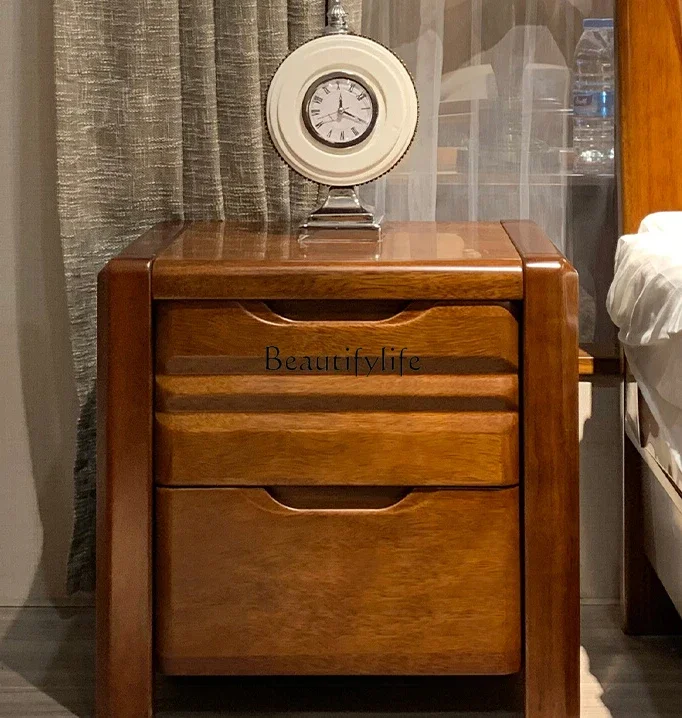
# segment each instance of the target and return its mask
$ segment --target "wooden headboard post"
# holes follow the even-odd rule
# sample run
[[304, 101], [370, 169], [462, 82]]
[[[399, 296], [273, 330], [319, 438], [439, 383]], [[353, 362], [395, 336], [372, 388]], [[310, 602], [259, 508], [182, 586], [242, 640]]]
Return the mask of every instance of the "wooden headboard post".
[[682, 0], [616, 0], [619, 86], [619, 111], [622, 226], [622, 233], [635, 233], [645, 215], [658, 211], [682, 210]]

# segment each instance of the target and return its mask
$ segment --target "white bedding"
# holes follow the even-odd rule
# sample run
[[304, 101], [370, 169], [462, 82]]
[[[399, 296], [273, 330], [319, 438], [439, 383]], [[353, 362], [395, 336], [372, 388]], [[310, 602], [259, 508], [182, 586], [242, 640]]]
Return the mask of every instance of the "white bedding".
[[652, 214], [643, 221], [638, 234], [625, 236], [620, 239], [616, 256], [615, 275], [608, 297], [608, 312], [619, 329], [619, 337], [624, 346], [630, 367], [671, 451], [674, 459], [682, 472], [682, 212]]

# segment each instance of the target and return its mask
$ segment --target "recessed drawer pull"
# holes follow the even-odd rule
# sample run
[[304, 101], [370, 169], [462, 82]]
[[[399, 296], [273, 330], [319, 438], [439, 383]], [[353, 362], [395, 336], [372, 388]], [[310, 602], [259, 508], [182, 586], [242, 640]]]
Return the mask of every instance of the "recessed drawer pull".
[[267, 493], [275, 502], [289, 509], [313, 511], [325, 511], [380, 510], [395, 507], [413, 492], [411, 488], [393, 487], [373, 487], [303, 486], [301, 487], [270, 487], [266, 489]]
[[[413, 324], [418, 327], [422, 323], [428, 323], [438, 312], [453, 306], [447, 303], [414, 302], [391, 309], [370, 305], [363, 311], [360, 305], [343, 310], [342, 305], [336, 309], [317, 302], [307, 309], [297, 303], [236, 302], [231, 305], [241, 311], [244, 316], [264, 325], [283, 328], [313, 328], [328, 325], [333, 325], [359, 330], [378, 326], [396, 329], [407, 328]], [[489, 305], [499, 307], [504, 305]]]
[[[461, 305], [450, 303], [411, 303], [405, 308], [373, 304], [314, 309], [273, 306], [286, 315], [280, 315], [264, 302], [231, 302], [219, 303], [206, 302], [161, 302], [156, 310], [156, 373], [188, 375], [250, 375], [283, 376], [292, 373], [301, 374], [309, 357], [311, 376], [329, 376], [337, 374], [370, 374], [373, 368], [365, 359], [382, 357], [380, 373], [399, 371], [399, 366], [389, 358], [401, 354], [420, 359], [409, 370], [415, 375], [517, 373], [519, 323], [508, 305]], [[267, 360], [272, 356], [279, 356], [281, 364]], [[356, 352], [362, 369], [354, 363]], [[373, 370], [376, 375], [379, 371], [375, 360]]]
[[393, 319], [409, 311], [422, 311], [434, 304], [424, 302], [388, 301], [373, 302], [361, 301], [344, 301], [290, 300], [288, 301], [240, 302], [241, 306], [252, 315], [267, 321], [302, 322], [310, 323], [333, 322], [354, 323], [381, 322]]

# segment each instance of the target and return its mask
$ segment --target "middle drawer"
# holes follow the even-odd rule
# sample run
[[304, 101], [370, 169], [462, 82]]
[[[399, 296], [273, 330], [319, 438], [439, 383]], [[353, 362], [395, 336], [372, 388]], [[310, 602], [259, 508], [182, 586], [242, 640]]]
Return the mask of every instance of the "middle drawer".
[[156, 477], [159, 484], [172, 486], [309, 485], [362, 485], [509, 486], [518, 484], [518, 416], [514, 411], [498, 412], [442, 412], [216, 413], [158, 413], [156, 423]]

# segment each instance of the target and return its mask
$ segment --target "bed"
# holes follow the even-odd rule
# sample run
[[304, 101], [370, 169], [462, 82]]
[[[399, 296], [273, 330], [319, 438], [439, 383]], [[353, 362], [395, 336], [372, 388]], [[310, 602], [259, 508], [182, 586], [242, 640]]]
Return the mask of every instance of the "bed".
[[625, 547], [624, 598], [626, 629], [631, 633], [657, 633], [677, 630], [681, 624], [678, 613], [682, 613], [682, 212], [657, 213], [645, 218], [637, 234], [623, 236], [618, 245], [614, 279], [608, 298], [609, 314], [618, 328], [627, 363], [625, 390]]
[[[643, 313], [631, 313], [626, 333], [619, 327], [626, 360], [624, 440], [624, 540], [622, 600], [625, 630], [631, 634], [682, 632], [682, 494], [678, 460], [681, 448], [675, 422], [679, 371], [666, 371], [667, 362], [679, 362], [682, 341], [672, 329], [676, 322], [668, 310], [665, 327], [661, 323], [666, 284], [660, 277], [646, 294], [647, 303], [659, 320], [658, 325]], [[631, 249], [642, 258], [657, 242], [665, 253], [666, 242], [656, 233], [677, 231], [680, 215], [658, 214], [682, 209], [682, 0], [616, 0], [618, 75], [619, 186], [622, 235], [638, 236]], [[613, 296], [609, 302], [618, 324], [627, 318], [626, 304], [617, 305]], [[618, 262], [622, 261], [621, 249], [629, 240], [620, 241]], [[682, 251], [668, 242], [667, 252]], [[675, 243], [682, 248], [682, 232]]]

